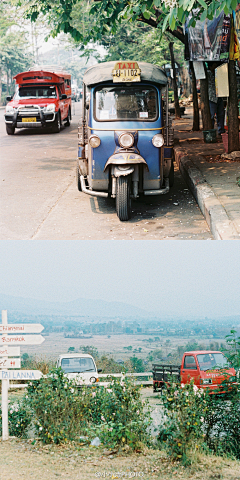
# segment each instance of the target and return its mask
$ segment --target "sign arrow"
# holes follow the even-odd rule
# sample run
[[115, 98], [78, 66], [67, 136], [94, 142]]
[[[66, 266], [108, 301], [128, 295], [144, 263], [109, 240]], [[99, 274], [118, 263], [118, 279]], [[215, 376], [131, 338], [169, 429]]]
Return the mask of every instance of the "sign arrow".
[[15, 368], [21, 368], [21, 362], [20, 358], [13, 358], [1, 359], [0, 357], [0, 369]]
[[7, 346], [0, 346], [0, 357], [5, 357], [9, 356], [11, 357], [16, 356], [20, 356], [20, 347], [10, 347], [6, 345]]
[[33, 345], [42, 344], [45, 339], [40, 335], [2, 335], [0, 338], [0, 346], [4, 345]]
[[2, 325], [1, 323], [0, 328], [0, 334], [17, 333], [41, 333], [44, 328], [41, 324], [12, 324]]
[[6, 379], [13, 380], [39, 380], [43, 375], [41, 371], [35, 370], [0, 370], [0, 380], [8, 380]]

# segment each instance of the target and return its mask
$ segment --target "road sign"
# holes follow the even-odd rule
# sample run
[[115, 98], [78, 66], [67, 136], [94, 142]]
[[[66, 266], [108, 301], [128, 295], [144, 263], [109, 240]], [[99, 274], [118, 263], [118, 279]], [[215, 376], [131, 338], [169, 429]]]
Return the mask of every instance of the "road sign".
[[0, 334], [19, 333], [41, 333], [44, 328], [41, 324], [8, 324], [6, 325], [0, 325]]
[[0, 369], [15, 368], [21, 368], [21, 362], [20, 358], [4, 358], [6, 359], [0, 358]]
[[40, 335], [4, 335], [0, 336], [0, 346], [5, 345], [34, 345], [44, 343], [42, 342], [46, 339]]
[[7, 346], [0, 346], [0, 357], [4, 356], [5, 357], [9, 356], [11, 357], [16, 356], [20, 356], [20, 347], [10, 347], [6, 345]]
[[35, 370], [9, 370], [11, 371], [5, 370], [0, 370], [0, 380], [39, 380], [43, 375], [41, 371]]

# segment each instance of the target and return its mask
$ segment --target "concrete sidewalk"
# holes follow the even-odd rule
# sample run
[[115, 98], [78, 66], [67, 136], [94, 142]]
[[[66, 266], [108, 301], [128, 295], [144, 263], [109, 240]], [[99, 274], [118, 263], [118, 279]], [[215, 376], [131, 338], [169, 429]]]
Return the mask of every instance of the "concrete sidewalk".
[[229, 161], [219, 158], [222, 153], [224, 153], [224, 148], [221, 140], [214, 144], [205, 144], [203, 141], [203, 132], [192, 132], [192, 109], [189, 108], [181, 119], [174, 121], [175, 150], [175, 160], [178, 165], [181, 172], [196, 200], [208, 224], [215, 239], [220, 240], [240, 240], [240, 188], [237, 183], [238, 177], [240, 180], [240, 159], [237, 161]]

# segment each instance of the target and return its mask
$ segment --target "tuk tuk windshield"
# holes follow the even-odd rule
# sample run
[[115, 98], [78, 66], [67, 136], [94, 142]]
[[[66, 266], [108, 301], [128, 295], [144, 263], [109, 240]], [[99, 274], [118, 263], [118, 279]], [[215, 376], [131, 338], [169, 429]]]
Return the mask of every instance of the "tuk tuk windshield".
[[201, 354], [197, 355], [198, 362], [200, 367], [200, 370], [204, 371], [215, 368], [229, 368], [230, 366], [226, 357], [221, 353], [208, 353], [204, 354]]
[[131, 87], [123, 85], [123, 86], [113, 86], [100, 87], [96, 89], [94, 105], [94, 116], [97, 121], [131, 120], [148, 121], [152, 121], [156, 120], [158, 111], [157, 92], [155, 88], [150, 86], [131, 86]]
[[16, 93], [15, 99], [17, 100], [21, 99], [34, 98], [57, 98], [56, 90], [56, 86], [51, 86], [45, 85], [47, 86], [28, 86], [20, 87]]

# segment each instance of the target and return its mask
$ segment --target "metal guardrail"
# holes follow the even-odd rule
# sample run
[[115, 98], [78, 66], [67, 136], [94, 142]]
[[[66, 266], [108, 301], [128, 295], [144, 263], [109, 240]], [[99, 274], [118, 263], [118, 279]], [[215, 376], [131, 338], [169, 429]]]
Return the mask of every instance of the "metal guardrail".
[[[125, 377], [130, 377], [128, 378], [137, 377], [147, 377], [147, 380], [145, 380], [135, 381], [134, 384], [137, 385], [147, 386], [153, 384], [153, 378], [152, 380], [153, 375], [152, 372], [142, 372], [138, 373], [125, 373], [127, 374], [120, 373], [114, 374], [110, 373], [106, 374], [99, 374], [99, 379], [104, 378], [109, 379], [108, 381], [98, 382], [97, 385], [100, 386], [108, 386], [111, 382], [110, 378], [119, 378], [123, 381]], [[14, 389], [27, 388], [28, 384], [27, 383], [21, 384], [17, 384], [9, 383], [9, 389]], [[148, 378], [151, 377], [151, 379]]]

